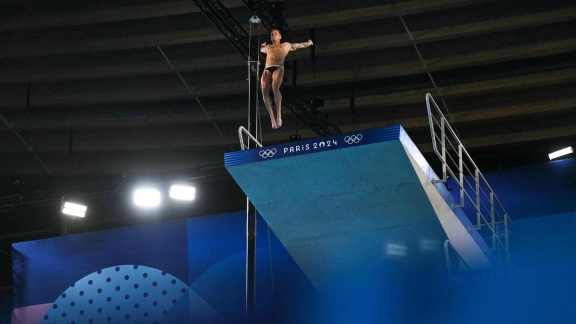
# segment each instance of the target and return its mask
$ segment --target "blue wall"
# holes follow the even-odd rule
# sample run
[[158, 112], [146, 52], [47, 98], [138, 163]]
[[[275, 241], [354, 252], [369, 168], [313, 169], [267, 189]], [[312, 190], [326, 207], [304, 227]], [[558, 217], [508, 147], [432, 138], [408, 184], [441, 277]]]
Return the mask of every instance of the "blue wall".
[[[576, 226], [576, 159], [568, 159], [559, 161], [484, 174], [512, 218], [510, 238], [512, 261], [508, 267], [489, 271], [433, 277], [404, 277], [391, 284], [388, 291], [351, 300], [347, 308], [333, 309], [329, 300], [320, 300], [310, 284], [275, 236], [260, 218], [258, 225], [257, 248], [257, 292], [256, 308], [258, 322], [298, 323], [337, 322], [371, 322], [482, 323], [486, 322], [511, 323], [569, 322], [576, 318]], [[36, 271], [34, 277], [26, 279], [27, 284], [17, 287], [18, 297], [15, 301], [15, 307], [52, 302], [73, 283], [92, 271], [117, 264], [141, 264], [162, 270], [170, 263], [169, 273], [197, 292], [227, 320], [242, 321], [244, 308], [244, 211], [236, 213], [195, 218], [183, 227], [174, 222], [127, 229], [84, 234], [61, 238], [23, 243], [18, 247], [34, 249], [40, 246], [49, 250], [60, 242], [74, 242], [66, 248], [66, 255], [74, 255], [73, 262], [83, 258], [82, 265], [86, 268], [64, 272], [66, 276], [55, 278], [54, 274], [62, 271], [52, 258], [37, 259], [34, 264], [25, 258], [27, 271]], [[103, 256], [102, 252], [112, 240], [131, 252], [127, 260], [119, 255]], [[3, 295], [0, 321], [4, 322], [11, 317], [6, 312], [7, 299]], [[43, 281], [53, 283], [48, 290], [39, 290]], [[167, 254], [162, 246], [181, 245]], [[191, 316], [187, 311], [175, 309], [176, 316]], [[56, 258], [63, 258], [63, 251], [51, 251]], [[162, 256], [150, 260], [149, 255]], [[382, 310], [377, 315], [374, 309]]]
[[510, 225], [510, 237], [511, 261], [509, 266], [491, 271], [457, 275], [447, 278], [442, 284], [443, 290], [435, 286], [434, 291], [443, 293], [438, 295], [444, 302], [438, 303], [436, 310], [441, 312], [442, 322], [455, 323], [461, 321], [477, 323], [487, 322], [508, 323], [564, 323], [576, 321], [576, 229], [576, 159], [566, 159], [546, 163], [484, 174], [512, 219]]
[[[170, 323], [202, 322], [215, 323], [242, 323], [245, 319], [245, 258], [246, 252], [245, 211], [193, 218], [184, 220], [17, 243], [13, 245], [14, 291], [14, 317], [17, 323], [37, 322], [48, 323], [95, 322], [147, 322]], [[256, 314], [259, 322], [285, 321], [300, 322], [299, 316], [311, 314], [310, 309], [318, 299], [310, 283], [262, 219], [258, 217], [258, 238], [256, 246]]]
[[[484, 175], [511, 218], [510, 229], [512, 233], [510, 237], [511, 251], [513, 264], [519, 266], [535, 265], [557, 261], [562, 261], [574, 257], [576, 249], [572, 248], [575, 242], [576, 232], [576, 159], [564, 159], [540, 164], [488, 173]], [[455, 184], [450, 181], [447, 187], [456, 188]], [[451, 192], [455, 196], [459, 194], [454, 188]]]

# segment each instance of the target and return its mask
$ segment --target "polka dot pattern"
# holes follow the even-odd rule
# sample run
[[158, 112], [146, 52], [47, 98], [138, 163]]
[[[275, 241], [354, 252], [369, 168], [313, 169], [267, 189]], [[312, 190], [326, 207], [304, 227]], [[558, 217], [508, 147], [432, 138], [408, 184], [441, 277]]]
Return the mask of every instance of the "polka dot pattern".
[[97, 271], [79, 280], [60, 295], [43, 317], [42, 323], [153, 323], [161, 321], [188, 291], [188, 286], [180, 280], [169, 274], [154, 268], [138, 265], [118, 265]]

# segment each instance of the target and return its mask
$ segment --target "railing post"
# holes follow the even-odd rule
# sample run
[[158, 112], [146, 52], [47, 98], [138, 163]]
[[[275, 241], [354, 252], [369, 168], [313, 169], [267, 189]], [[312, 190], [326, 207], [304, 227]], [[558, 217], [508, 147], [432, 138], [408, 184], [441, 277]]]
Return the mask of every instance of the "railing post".
[[481, 220], [481, 215], [482, 217], [481, 210], [480, 190], [479, 175], [479, 171], [477, 168], [474, 175], [475, 179], [475, 196], [476, 200], [477, 220], [477, 224], [478, 228], [481, 228], [482, 221]]
[[240, 126], [238, 130], [239, 139], [241, 144], [241, 149], [244, 150], [248, 148], [244, 143], [243, 137], [242, 137], [244, 133], [247, 137], [247, 139], [249, 142], [251, 141], [255, 143], [256, 147], [262, 147], [262, 144], [258, 142], [256, 138], [255, 138], [242, 126]]
[[[426, 93], [426, 102], [434, 152], [441, 161], [442, 165], [442, 180], [434, 180], [434, 183], [445, 182], [449, 174], [459, 187], [460, 201], [458, 205], [454, 204], [452, 208], [464, 207], [465, 199], [474, 206], [476, 213], [476, 222], [473, 226], [475, 230], [482, 230], [483, 226], [487, 226], [493, 236], [490, 240], [486, 235], [482, 235], [487, 244], [492, 244], [491, 249], [497, 254], [499, 261], [502, 257], [501, 252], [505, 253], [506, 262], [509, 260], [509, 230], [508, 226], [509, 218], [505, 210], [470, 156], [431, 95]], [[474, 178], [474, 185], [465, 181], [465, 173]], [[489, 194], [489, 203], [487, 195], [483, 192], [484, 187]], [[500, 211], [504, 214], [503, 219], [500, 218]], [[489, 212], [490, 216], [484, 215]], [[442, 145], [440, 149], [437, 144]]]
[[441, 119], [441, 138], [442, 154], [442, 158], [444, 162], [443, 164], [442, 162], [442, 168], [443, 180], [446, 181], [447, 179], [447, 165], [445, 161], [446, 161], [446, 145], [445, 140], [446, 142], [445, 127], [445, 119], [443, 116]]
[[[496, 241], [498, 233], [497, 229], [496, 228], [495, 216], [494, 203], [494, 193], [490, 192], [490, 201], [491, 227], [493, 229], [492, 236], [492, 248], [496, 247]], [[500, 259], [500, 252], [498, 252], [499, 261]]]
[[458, 166], [459, 177], [460, 189], [460, 202], [459, 207], [463, 207], [465, 199], [464, 201], [465, 188], [463, 184], [464, 184], [464, 170], [463, 166], [462, 149], [463, 147], [460, 143], [458, 146], [458, 161], [459, 159]]

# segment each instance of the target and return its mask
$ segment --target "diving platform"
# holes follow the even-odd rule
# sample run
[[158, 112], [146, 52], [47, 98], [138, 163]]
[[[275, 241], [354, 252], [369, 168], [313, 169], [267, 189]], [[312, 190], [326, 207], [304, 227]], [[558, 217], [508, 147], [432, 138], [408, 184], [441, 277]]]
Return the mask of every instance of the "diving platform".
[[453, 199], [443, 183], [436, 183], [437, 176], [401, 126], [390, 126], [227, 153], [225, 157], [225, 167], [321, 295], [329, 295], [336, 289], [379, 289], [379, 285], [387, 285], [396, 276], [412, 273], [446, 272], [446, 241], [455, 250], [466, 267], [473, 270], [491, 268], [498, 262], [482, 237], [475, 230], [462, 210], [454, 207]]

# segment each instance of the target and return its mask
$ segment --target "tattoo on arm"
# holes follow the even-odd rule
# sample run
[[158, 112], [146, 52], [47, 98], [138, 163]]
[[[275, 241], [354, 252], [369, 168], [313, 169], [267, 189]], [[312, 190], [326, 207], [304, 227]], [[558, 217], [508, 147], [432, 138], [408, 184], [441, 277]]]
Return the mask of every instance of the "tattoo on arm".
[[310, 46], [310, 44], [308, 43], [291, 43], [291, 50], [293, 50], [305, 48]]

